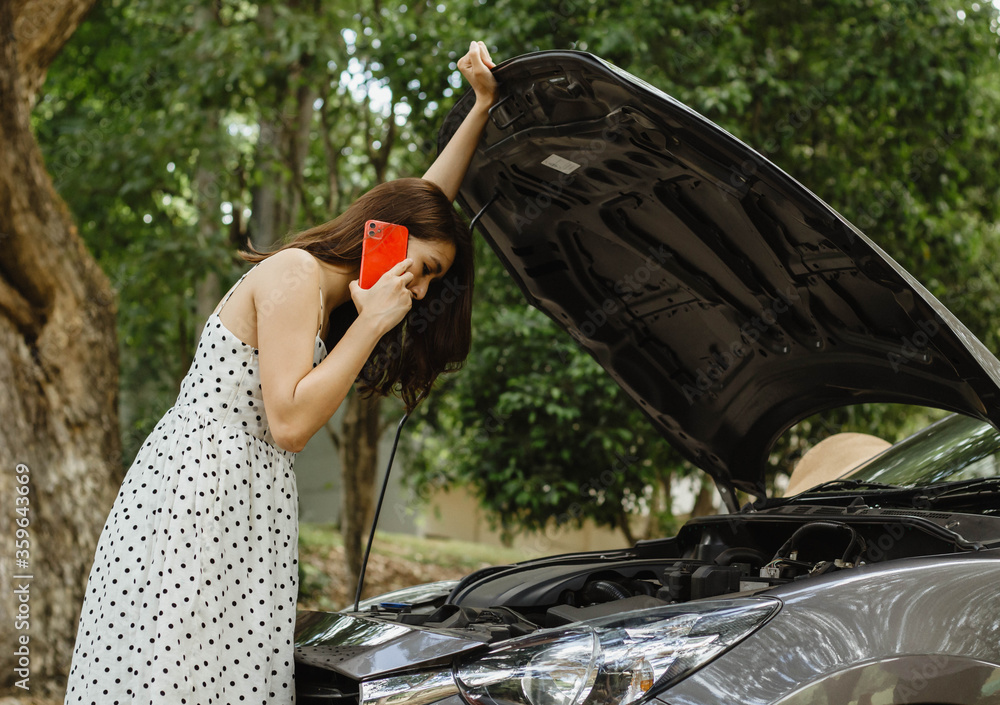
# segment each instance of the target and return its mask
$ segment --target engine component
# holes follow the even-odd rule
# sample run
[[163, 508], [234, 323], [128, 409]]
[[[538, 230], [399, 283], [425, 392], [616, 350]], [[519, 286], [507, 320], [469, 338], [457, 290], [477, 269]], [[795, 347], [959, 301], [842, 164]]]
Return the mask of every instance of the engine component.
[[841, 560], [852, 564], [864, 553], [866, 546], [864, 540], [853, 527], [839, 522], [823, 521], [809, 523], [797, 529], [775, 555], [774, 559], [785, 558], [796, 560], [818, 562], [828, 558], [838, 540], [846, 542]]
[[[760, 576], [771, 578], [791, 578], [802, 575], [823, 573], [836, 568], [853, 567], [859, 563], [868, 548], [864, 539], [853, 527], [843, 523], [828, 521], [810, 522], [798, 528], [778, 550], [772, 560], [761, 569]], [[831, 561], [830, 556], [836, 552], [838, 544], [843, 546], [841, 558]]]
[[586, 584], [579, 594], [580, 601], [586, 604], [603, 603], [611, 601], [620, 600], [631, 597], [632, 593], [619, 584], [606, 580], [596, 580]]
[[744, 547], [734, 547], [724, 551], [717, 556], [715, 563], [721, 566], [727, 566], [737, 562], [745, 563], [749, 563], [753, 565], [762, 566], [768, 562], [767, 555], [760, 551], [755, 549]]
[[689, 561], [676, 561], [672, 567], [665, 571], [661, 581], [664, 586], [657, 594], [658, 597], [675, 602], [684, 602], [691, 599], [691, 577], [696, 570], [707, 564], [701, 561]]
[[740, 577], [743, 572], [739, 566], [729, 566], [709, 565], [698, 568], [691, 577], [691, 599], [700, 599], [740, 591]]

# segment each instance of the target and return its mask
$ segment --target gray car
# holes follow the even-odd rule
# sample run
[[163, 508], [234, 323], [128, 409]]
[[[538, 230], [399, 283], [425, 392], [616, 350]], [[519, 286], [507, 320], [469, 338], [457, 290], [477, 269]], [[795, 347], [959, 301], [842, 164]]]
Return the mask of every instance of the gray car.
[[[1000, 363], [942, 304], [861, 232], [761, 155], [676, 100], [596, 57], [580, 52], [538, 52], [507, 61], [495, 70], [502, 89], [459, 199], [531, 303], [549, 315], [595, 357], [674, 447], [715, 479], [730, 513], [690, 520], [674, 537], [640, 542], [630, 549], [565, 555], [484, 569], [458, 580], [419, 586], [374, 598], [340, 613], [300, 612], [296, 633], [298, 703], [362, 702], [366, 705], [572, 705], [653, 702], [671, 705], [890, 703], [969, 705], [1000, 701]], [[766, 496], [767, 451], [789, 426], [824, 409], [868, 402], [916, 403], [956, 412], [860, 466], [787, 499]], [[473, 102], [468, 95], [450, 113], [439, 138], [445, 144]], [[757, 498], [738, 507], [737, 489]]]

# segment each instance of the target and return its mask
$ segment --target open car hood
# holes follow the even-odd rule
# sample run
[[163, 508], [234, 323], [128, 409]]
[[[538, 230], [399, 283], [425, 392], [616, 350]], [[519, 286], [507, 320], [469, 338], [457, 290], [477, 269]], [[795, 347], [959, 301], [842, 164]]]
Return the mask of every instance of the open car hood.
[[[477, 225], [529, 300], [575, 338], [643, 409], [672, 445], [716, 480], [731, 505], [733, 487], [763, 497], [767, 454], [774, 441], [793, 424], [824, 409], [867, 402], [895, 402], [937, 407], [1000, 423], [1000, 363], [967, 328], [907, 272], [828, 205], [747, 145], [669, 96], [591, 54], [551, 50], [516, 57], [495, 68], [501, 91], [458, 198], [470, 218], [483, 211]], [[438, 137], [443, 148], [475, 100], [470, 91], [451, 110]]]

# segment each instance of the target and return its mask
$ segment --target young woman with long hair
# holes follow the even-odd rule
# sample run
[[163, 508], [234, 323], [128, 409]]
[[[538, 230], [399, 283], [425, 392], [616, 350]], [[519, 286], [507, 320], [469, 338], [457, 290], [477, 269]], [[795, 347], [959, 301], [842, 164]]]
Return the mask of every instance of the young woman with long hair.
[[[452, 206], [497, 92], [485, 44], [473, 42], [457, 66], [476, 92], [476, 106], [422, 179], [401, 179], [375, 187], [334, 220], [302, 232], [273, 253], [243, 252], [255, 266], [228, 292], [207, 322], [175, 405], [168, 410], [139, 451], [126, 476], [99, 541], [82, 609], [65, 702], [107, 705], [135, 703], [202, 705], [294, 703], [293, 637], [297, 594], [297, 492], [292, 462], [307, 440], [330, 419], [356, 381], [363, 393], [399, 393], [409, 411], [427, 394], [437, 375], [459, 366], [468, 354], [473, 273], [471, 236]], [[403, 224], [409, 229], [407, 257], [366, 290], [357, 285], [365, 221], [371, 219]]]

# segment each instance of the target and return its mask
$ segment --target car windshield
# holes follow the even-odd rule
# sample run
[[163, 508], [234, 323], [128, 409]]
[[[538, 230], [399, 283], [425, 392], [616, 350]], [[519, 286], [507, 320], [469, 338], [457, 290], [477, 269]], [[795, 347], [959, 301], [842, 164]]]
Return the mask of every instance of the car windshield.
[[874, 482], [907, 487], [914, 487], [940, 483], [1000, 477], [1000, 432], [988, 423], [968, 417], [957, 415], [945, 418], [886, 450], [867, 464], [843, 477], [861, 482]]

